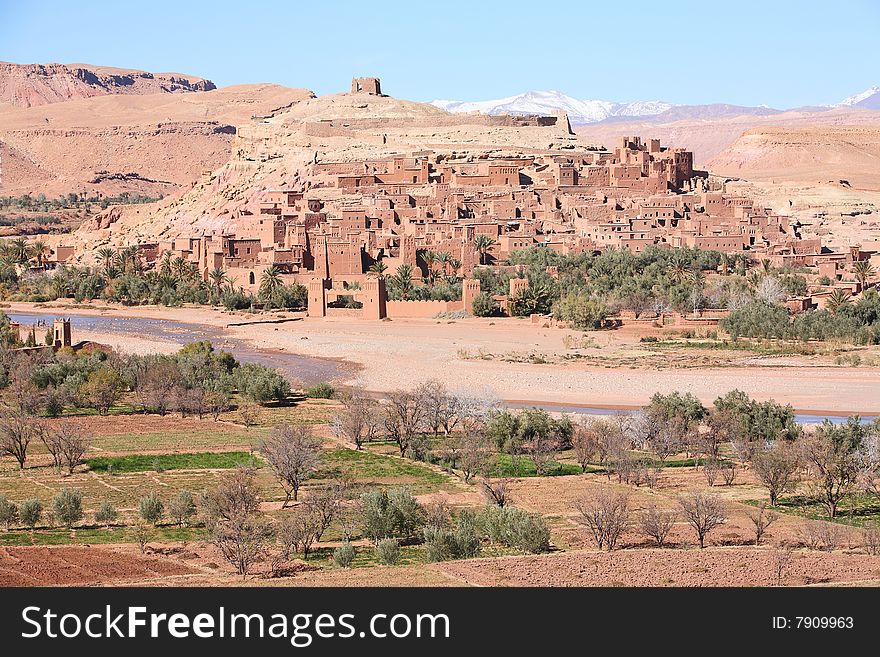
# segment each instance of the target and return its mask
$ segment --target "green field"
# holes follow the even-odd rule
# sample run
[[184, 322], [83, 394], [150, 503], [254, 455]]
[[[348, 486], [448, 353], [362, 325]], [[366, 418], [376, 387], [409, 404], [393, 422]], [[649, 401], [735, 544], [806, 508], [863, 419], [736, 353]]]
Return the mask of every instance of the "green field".
[[367, 451], [340, 448], [324, 452], [322, 465], [314, 475], [314, 479], [324, 479], [346, 475], [358, 482], [363, 481], [369, 482], [412, 485], [414, 492], [427, 492], [434, 491], [451, 481], [449, 477], [418, 462], [395, 457], [377, 454]]
[[239, 451], [231, 452], [212, 452], [161, 454], [156, 455], [136, 454], [114, 457], [96, 457], [84, 461], [92, 472], [109, 473], [130, 473], [139, 472], [194, 469], [226, 469], [240, 466], [257, 467], [263, 466], [263, 461], [250, 453]]

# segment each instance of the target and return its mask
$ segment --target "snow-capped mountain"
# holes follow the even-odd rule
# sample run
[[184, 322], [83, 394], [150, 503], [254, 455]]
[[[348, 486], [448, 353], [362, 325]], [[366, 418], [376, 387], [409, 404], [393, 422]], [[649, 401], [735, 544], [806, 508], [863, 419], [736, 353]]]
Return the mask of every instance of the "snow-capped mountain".
[[872, 87], [860, 93], [849, 96], [834, 106], [838, 107], [856, 107], [868, 109], [880, 109], [880, 86], [872, 86]]
[[515, 96], [494, 100], [470, 102], [471, 101], [435, 100], [431, 104], [450, 112], [478, 112], [492, 115], [508, 113], [513, 114], [551, 114], [556, 110], [565, 110], [572, 124], [582, 124], [595, 123], [616, 116], [636, 117], [657, 115], [671, 108], [671, 104], [660, 101], [640, 101], [625, 103], [601, 100], [578, 100], [557, 91], [529, 91]]

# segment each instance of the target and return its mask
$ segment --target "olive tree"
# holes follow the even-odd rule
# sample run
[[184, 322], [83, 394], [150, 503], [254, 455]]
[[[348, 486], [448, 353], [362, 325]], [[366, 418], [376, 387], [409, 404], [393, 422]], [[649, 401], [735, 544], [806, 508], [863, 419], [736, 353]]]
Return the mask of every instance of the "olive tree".
[[83, 516], [82, 501], [82, 494], [80, 490], [76, 489], [63, 488], [53, 497], [53, 509], [55, 517], [60, 521], [69, 529], [75, 524], [81, 520]]

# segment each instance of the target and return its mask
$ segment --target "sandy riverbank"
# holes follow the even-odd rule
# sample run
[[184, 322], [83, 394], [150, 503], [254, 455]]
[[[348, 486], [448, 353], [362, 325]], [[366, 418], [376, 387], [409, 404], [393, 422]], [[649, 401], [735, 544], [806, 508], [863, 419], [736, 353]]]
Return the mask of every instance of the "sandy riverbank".
[[[804, 410], [821, 409], [838, 412], [880, 413], [880, 369], [867, 367], [785, 366], [716, 367], [659, 369], [594, 366], [571, 360], [553, 365], [478, 358], [475, 354], [567, 353], [566, 335], [579, 336], [576, 332], [540, 326], [516, 319], [406, 320], [371, 322], [348, 318], [308, 319], [278, 324], [226, 325], [257, 318], [206, 308], [108, 307], [103, 305], [95, 308], [69, 308], [67, 313], [165, 319], [223, 329], [224, 335], [260, 348], [307, 356], [342, 359], [360, 366], [341, 383], [381, 392], [412, 385], [431, 378], [443, 381], [450, 389], [499, 399], [602, 406], [630, 406], [644, 404], [654, 392], [690, 391], [706, 403], [736, 387], [758, 399], [775, 399]], [[592, 333], [596, 350], [620, 348], [625, 338], [615, 332]], [[11, 312], [62, 312], [61, 306], [14, 303], [6, 309]], [[128, 352], [150, 345], [138, 344], [138, 336], [103, 336], [108, 344], [132, 345]]]

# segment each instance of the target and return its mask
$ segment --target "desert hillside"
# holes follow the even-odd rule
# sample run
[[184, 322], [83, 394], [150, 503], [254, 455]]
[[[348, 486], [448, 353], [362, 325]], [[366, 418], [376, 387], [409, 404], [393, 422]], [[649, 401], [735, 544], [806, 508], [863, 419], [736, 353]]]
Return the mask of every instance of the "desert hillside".
[[514, 127], [478, 114], [450, 114], [431, 105], [366, 94], [333, 94], [301, 101], [270, 117], [240, 123], [233, 140], [233, 156], [180, 196], [149, 205], [116, 207], [82, 226], [72, 241], [83, 251], [91, 251], [103, 244], [123, 244], [218, 231], [235, 231], [237, 218], [244, 212], [257, 212], [264, 190], [288, 187], [308, 191], [319, 187], [324, 198], [333, 193], [332, 182], [313, 175], [312, 163], [373, 159], [427, 149], [446, 154], [466, 152], [477, 158], [482, 154], [511, 154], [551, 148], [567, 149], [588, 144], [571, 133], [566, 121], [555, 127]]
[[155, 196], [172, 194], [193, 183], [203, 171], [215, 169], [230, 158], [233, 137], [237, 127], [313, 96], [310, 91], [269, 84], [243, 85], [183, 94], [161, 93], [93, 96], [27, 108], [7, 106], [0, 108], [0, 156], [2, 160], [0, 195], [43, 194], [51, 196], [73, 192], [97, 192], [113, 195], [124, 191]]
[[867, 126], [871, 128], [880, 128], [880, 112], [863, 109], [845, 107], [827, 111], [791, 111], [770, 115], [743, 114], [731, 116], [665, 121], [652, 120], [619, 122], [604, 122], [576, 128], [578, 134], [596, 143], [611, 144], [622, 136], [650, 134], [666, 143], [693, 150], [696, 163], [704, 167], [745, 133], [756, 128], [809, 129], [820, 126]]
[[135, 95], [161, 93], [208, 91], [216, 88], [213, 82], [196, 76], [174, 73], [153, 73], [139, 70], [76, 64], [18, 64], [0, 61], [0, 106], [9, 105], [26, 108], [77, 99], [112, 94]]
[[753, 179], [778, 179], [788, 181], [807, 181], [822, 184], [832, 181], [858, 189], [880, 191], [880, 113], [871, 112], [877, 115], [877, 123], [857, 125], [769, 126], [747, 130], [728, 147], [707, 161], [707, 165], [714, 173]]

